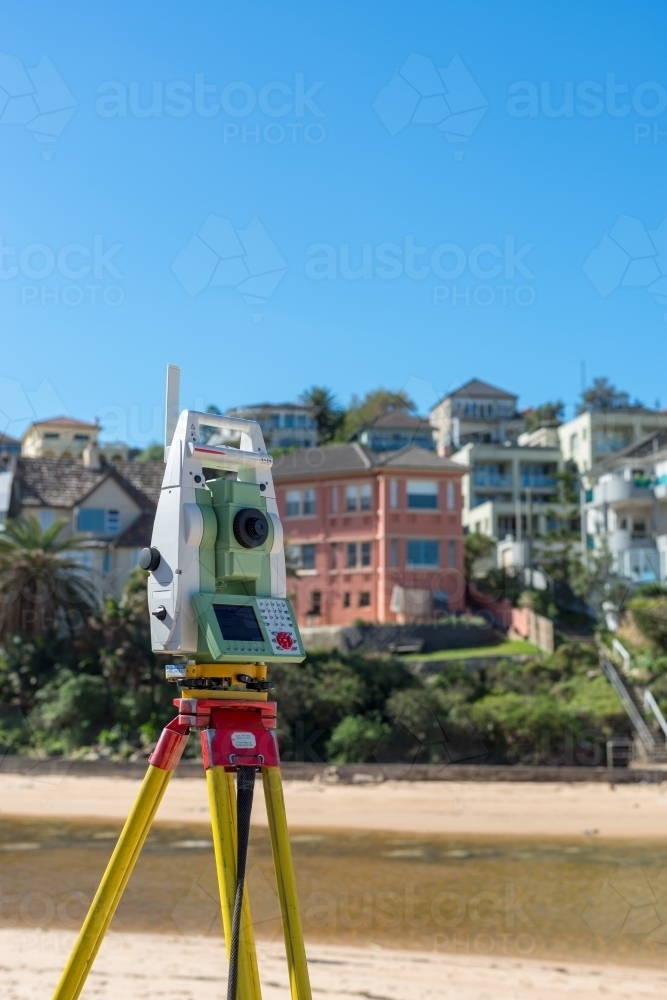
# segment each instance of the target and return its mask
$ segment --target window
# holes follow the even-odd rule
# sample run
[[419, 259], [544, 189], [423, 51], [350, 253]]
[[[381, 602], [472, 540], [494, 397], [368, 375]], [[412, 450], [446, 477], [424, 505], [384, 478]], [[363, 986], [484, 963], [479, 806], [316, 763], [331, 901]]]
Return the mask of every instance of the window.
[[89, 532], [104, 533], [105, 527], [105, 511], [101, 509], [87, 508], [81, 508], [78, 513], [77, 531], [82, 532]]
[[112, 560], [111, 553], [106, 549], [103, 554], [102, 561], [102, 575], [107, 576], [111, 573], [112, 567]]
[[578, 444], [578, 434], [574, 433], [570, 435], [570, 440], [569, 442], [571, 455], [576, 451]]
[[330, 546], [330, 569], [337, 569], [338, 555], [338, 548], [337, 543], [332, 543]]
[[397, 480], [391, 480], [389, 486], [389, 503], [391, 508], [395, 509], [399, 507], [398, 485], [399, 485]]
[[437, 540], [419, 539], [409, 539], [407, 543], [407, 562], [408, 566], [419, 567], [437, 567], [439, 564], [439, 544]]
[[301, 545], [289, 546], [287, 550], [287, 556], [290, 563], [296, 570], [312, 570], [316, 568], [315, 564], [316, 558], [316, 544], [305, 544]]
[[366, 591], [360, 591], [358, 599], [358, 603], [359, 607], [369, 607], [371, 604], [371, 597], [370, 592]]
[[347, 553], [346, 564], [347, 568], [352, 568], [356, 567], [357, 563], [357, 547], [356, 543], [348, 543], [346, 547]]
[[303, 492], [303, 515], [314, 515], [316, 511], [316, 493], [314, 489], [308, 489]]
[[44, 438], [47, 439], [58, 439], [60, 438], [60, 434], [56, 432], [45, 432], [44, 434]]
[[448, 567], [456, 567], [456, 542], [453, 540], [448, 540]]
[[455, 484], [449, 480], [446, 487], [447, 499], [447, 510], [456, 510], [456, 495]]
[[294, 414], [288, 414], [290, 413], [284, 415], [284, 427], [289, 428], [294, 428]]
[[367, 541], [361, 543], [361, 566], [371, 566], [371, 542]]
[[334, 485], [331, 489], [331, 513], [338, 513], [338, 487]]
[[280, 415], [274, 412], [271, 416], [270, 424], [272, 428], [280, 428]]
[[350, 593], [351, 592], [347, 591], [343, 593], [343, 607], [345, 608], [349, 608], [351, 603], [350, 598]]
[[54, 512], [49, 509], [43, 509], [38, 512], [38, 518], [40, 526], [43, 530], [47, 530], [54, 523], [55, 517]]
[[372, 488], [371, 484], [365, 484], [360, 487], [359, 496], [360, 494], [360, 510], [371, 510], [372, 504]]
[[346, 487], [346, 491], [345, 510], [349, 512], [359, 510], [372, 510], [372, 484], [365, 484], [360, 486], [350, 486]]
[[397, 567], [399, 564], [399, 543], [398, 539], [390, 539], [390, 548], [389, 559], [391, 567]]
[[316, 544], [305, 544], [301, 546], [301, 568], [305, 570], [311, 570], [315, 569], [316, 548]]
[[321, 615], [321, 597], [322, 599], [321, 591], [317, 590], [310, 593], [310, 607], [307, 613], [308, 615], [317, 616]]
[[106, 510], [105, 527], [105, 532], [111, 534], [117, 534], [120, 529], [120, 512], [117, 510]]
[[438, 505], [438, 482], [418, 480], [416, 481], [408, 481], [407, 488], [407, 505], [409, 509], [437, 509]]
[[90, 435], [86, 434], [74, 434], [74, 440], [77, 441], [89, 441], [90, 439]]
[[315, 489], [308, 489], [301, 491], [287, 491], [286, 498], [285, 517], [311, 516], [316, 513], [316, 493]]

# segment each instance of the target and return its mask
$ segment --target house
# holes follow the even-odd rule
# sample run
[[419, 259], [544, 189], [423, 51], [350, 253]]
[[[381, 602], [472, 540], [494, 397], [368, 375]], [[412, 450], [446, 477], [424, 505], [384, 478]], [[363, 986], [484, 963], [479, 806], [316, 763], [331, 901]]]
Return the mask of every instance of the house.
[[3, 433], [0, 433], [0, 458], [10, 455], [18, 455], [21, 451], [21, 441]]
[[81, 459], [85, 449], [91, 444], [97, 445], [100, 452], [107, 460], [117, 462], [128, 460], [129, 447], [121, 442], [103, 443], [98, 442], [98, 436], [101, 429], [99, 423], [92, 424], [65, 416], [61, 416], [32, 423], [24, 433], [21, 440], [21, 454], [26, 457], [35, 458], [41, 457], [48, 458]]
[[358, 433], [356, 437], [360, 444], [372, 451], [394, 451], [413, 445], [432, 451], [435, 447], [432, 428], [426, 419], [412, 415], [406, 409], [395, 409], [384, 413], [374, 420], [365, 425]]
[[667, 580], [667, 431], [663, 430], [648, 435], [638, 442], [599, 463], [590, 470], [589, 477], [592, 485], [586, 494], [586, 531], [588, 548], [599, 551], [606, 545], [612, 555], [615, 572], [633, 582]]
[[586, 474], [593, 468], [612, 456], [625, 450], [648, 435], [667, 430], [667, 413], [638, 406], [621, 409], [614, 409], [581, 413], [576, 417], [557, 428], [564, 461], [573, 461], [581, 474]]
[[132, 568], [136, 566], [140, 550], [150, 544], [153, 521], [165, 469], [161, 462], [107, 462], [96, 453], [93, 444], [84, 455], [84, 462], [68, 458], [19, 456], [13, 460], [13, 467], [6, 472], [7, 516], [14, 517], [34, 515], [44, 529], [60, 518], [66, 522], [65, 534], [81, 535], [85, 541], [77, 557], [81, 563], [92, 571], [98, 593], [119, 594]]
[[472, 379], [458, 389], [445, 396], [429, 412], [438, 451], [443, 454], [448, 454], [468, 443], [493, 443], [502, 444], [507, 441], [516, 442], [518, 436], [524, 429], [524, 422], [517, 410], [517, 396], [477, 379]]
[[[260, 424], [268, 452], [284, 448], [308, 448], [317, 446], [317, 425], [312, 408], [296, 403], [285, 403], [279, 404], [264, 403], [229, 409], [225, 415], [256, 421]], [[210, 444], [238, 446], [239, 438], [238, 433], [229, 431], [216, 431], [210, 439]]]
[[464, 467], [463, 488], [463, 524], [466, 531], [476, 531], [501, 541], [509, 535], [517, 540], [533, 535], [544, 534], [559, 527], [558, 520], [567, 517], [571, 512], [571, 505], [560, 504], [557, 475], [563, 471], [564, 465], [558, 445], [523, 446], [508, 444], [470, 444], [464, 446], [452, 456], [451, 461]]
[[461, 480], [464, 468], [430, 451], [411, 445], [397, 451], [374, 452], [357, 442], [286, 453], [276, 459], [273, 469], [277, 500], [283, 526], [288, 567], [288, 586], [301, 625], [347, 625], [358, 619], [376, 622], [430, 620], [447, 610], [458, 610], [464, 607], [465, 590], [461, 517]]

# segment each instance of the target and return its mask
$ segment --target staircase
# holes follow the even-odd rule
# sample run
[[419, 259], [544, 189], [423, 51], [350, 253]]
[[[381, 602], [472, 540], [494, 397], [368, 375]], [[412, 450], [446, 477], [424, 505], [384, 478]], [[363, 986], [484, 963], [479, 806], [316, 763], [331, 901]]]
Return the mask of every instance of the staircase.
[[[637, 688], [623, 672], [618, 670], [607, 656], [604, 650], [600, 648], [600, 661], [602, 669], [618, 696], [632, 724], [636, 734], [634, 758], [646, 764], [667, 764], [667, 725], [650, 691], [640, 693]], [[645, 708], [649, 708], [658, 723], [649, 729], [644, 717]], [[629, 663], [629, 655], [620, 643], [616, 643], [626, 664]]]

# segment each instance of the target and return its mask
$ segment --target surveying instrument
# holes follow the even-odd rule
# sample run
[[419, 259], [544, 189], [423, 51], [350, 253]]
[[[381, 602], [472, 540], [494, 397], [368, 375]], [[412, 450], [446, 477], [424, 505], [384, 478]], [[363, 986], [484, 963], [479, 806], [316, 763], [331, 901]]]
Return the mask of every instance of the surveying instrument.
[[[282, 533], [271, 472], [271, 463], [258, 422], [187, 410], [179, 413], [179, 368], [169, 365], [167, 371], [165, 471], [150, 547], [141, 551], [139, 564], [149, 572], [148, 597], [153, 652], [169, 653], [174, 662], [166, 668], [167, 678], [181, 686], [181, 697], [174, 700], [179, 714], [163, 731], [151, 755], [147, 772], [54, 995], [54, 1000], [78, 999], [170, 780], [192, 731], [199, 731], [209, 799], [215, 857], [225, 939], [229, 963], [228, 1000], [262, 1000], [249, 905], [244, 886], [251, 810], [256, 771], [261, 771], [285, 942], [292, 1000], [312, 1000], [286, 819], [276, 735], [276, 703], [268, 701], [267, 665], [272, 662], [299, 663], [305, 658], [301, 639], [286, 593], [286, 575]], [[204, 427], [240, 434], [240, 448], [208, 445], [201, 435]], [[206, 481], [204, 469], [216, 469], [220, 476]]]

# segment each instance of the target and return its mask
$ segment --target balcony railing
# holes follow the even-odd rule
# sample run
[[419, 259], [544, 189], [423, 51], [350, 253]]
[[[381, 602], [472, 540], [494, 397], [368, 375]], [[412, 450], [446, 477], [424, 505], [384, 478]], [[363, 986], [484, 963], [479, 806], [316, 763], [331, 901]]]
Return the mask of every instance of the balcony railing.
[[553, 476], [546, 475], [541, 473], [528, 473], [522, 472], [520, 479], [522, 488], [545, 488], [552, 489], [557, 487], [557, 479]]
[[475, 486], [488, 487], [512, 487], [512, 477], [508, 475], [478, 470], [473, 472], [473, 482]]

